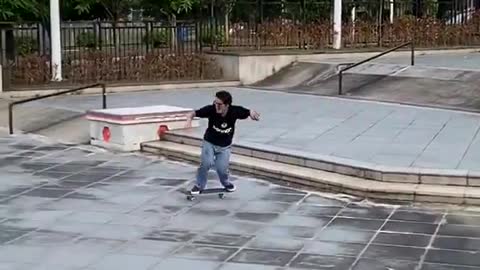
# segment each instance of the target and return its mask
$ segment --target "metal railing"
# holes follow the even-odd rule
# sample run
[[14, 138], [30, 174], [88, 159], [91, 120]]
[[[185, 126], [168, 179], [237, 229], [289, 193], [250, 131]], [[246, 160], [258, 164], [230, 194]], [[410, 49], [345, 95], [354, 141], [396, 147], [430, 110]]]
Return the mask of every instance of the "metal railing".
[[414, 54], [415, 56], [414, 42], [412, 41], [400, 45], [385, 51], [379, 54], [366, 59], [356, 63], [348, 66], [348, 67], [341, 69], [338, 74], [339, 83], [338, 86], [338, 94], [342, 96], [342, 88], [343, 72], [344, 72], [358, 66], [375, 59], [394, 51], [399, 49], [410, 45], [411, 55], [411, 64], [413, 67], [415, 60]]
[[12, 102], [9, 105], [9, 133], [13, 135], [13, 107], [16, 105], [38, 100], [54, 96], [71, 93], [74, 92], [87, 89], [89, 88], [100, 87], [102, 88], [102, 109], [106, 109], [107, 105], [106, 100], [106, 88], [105, 84], [101, 83], [96, 83], [98, 84], [94, 84], [81, 87], [50, 94], [26, 99]]

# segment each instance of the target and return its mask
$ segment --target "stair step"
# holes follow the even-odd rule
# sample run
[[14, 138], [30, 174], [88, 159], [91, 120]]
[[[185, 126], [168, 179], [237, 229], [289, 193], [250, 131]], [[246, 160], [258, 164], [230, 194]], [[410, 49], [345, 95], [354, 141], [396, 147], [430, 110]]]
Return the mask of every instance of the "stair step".
[[[363, 197], [369, 199], [386, 199], [390, 201], [402, 201], [459, 204], [476, 205], [480, 205], [480, 188], [476, 187], [468, 187], [424, 184], [383, 182], [309, 168], [296, 165], [288, 164], [236, 154], [231, 155], [231, 170], [236, 172], [243, 173], [270, 180], [298, 185], [308, 188], [318, 189], [324, 191], [343, 193]], [[156, 141], [142, 144], [142, 151], [154, 154], [165, 156], [172, 159], [185, 160], [198, 163], [200, 155], [200, 147], [166, 141]]]

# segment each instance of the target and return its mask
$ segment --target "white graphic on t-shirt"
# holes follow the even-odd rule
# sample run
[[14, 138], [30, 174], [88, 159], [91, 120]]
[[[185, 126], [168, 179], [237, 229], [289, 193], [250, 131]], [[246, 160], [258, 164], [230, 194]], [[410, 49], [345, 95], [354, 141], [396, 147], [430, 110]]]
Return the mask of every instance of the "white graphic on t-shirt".
[[232, 129], [231, 127], [226, 129], [225, 128], [229, 125], [225, 122], [221, 124], [221, 128], [219, 128], [214, 125], [213, 124], [213, 129], [214, 129], [218, 132], [224, 134], [228, 134], [230, 133]]

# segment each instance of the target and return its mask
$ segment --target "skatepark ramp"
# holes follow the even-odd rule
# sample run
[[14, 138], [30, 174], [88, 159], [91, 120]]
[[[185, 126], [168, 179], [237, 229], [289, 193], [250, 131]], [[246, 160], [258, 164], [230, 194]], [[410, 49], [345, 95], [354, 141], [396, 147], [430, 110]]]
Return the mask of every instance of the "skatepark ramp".
[[327, 80], [337, 74], [340, 64], [334, 64], [326, 63], [328, 64], [304, 62], [294, 62], [271, 76], [270, 76], [263, 80], [252, 85], [253, 86], [266, 89], [283, 90], [287, 90], [314, 86]]
[[[480, 71], [417, 65], [413, 66], [407, 65], [371, 62], [353, 68], [343, 73], [342, 88], [343, 95], [354, 98], [401, 103], [426, 106], [435, 106], [474, 111], [480, 111]], [[338, 71], [348, 64], [337, 62], [313, 62], [303, 61], [295, 62], [262, 81], [249, 85], [249, 87], [268, 90], [331, 96], [338, 96], [339, 90], [339, 85]]]

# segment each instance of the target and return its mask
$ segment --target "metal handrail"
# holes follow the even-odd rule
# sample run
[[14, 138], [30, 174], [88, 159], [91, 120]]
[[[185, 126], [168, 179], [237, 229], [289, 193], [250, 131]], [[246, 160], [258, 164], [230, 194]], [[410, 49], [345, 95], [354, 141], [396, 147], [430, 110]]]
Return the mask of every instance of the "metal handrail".
[[380, 57], [394, 51], [407, 46], [410, 45], [411, 51], [411, 64], [413, 67], [415, 61], [414, 57], [415, 51], [414, 46], [414, 42], [410, 41], [385, 51], [379, 54], [366, 59], [349, 66], [340, 70], [338, 75], [339, 81], [339, 86], [338, 84], [339, 89], [338, 94], [342, 96], [342, 86], [343, 72], [344, 72], [350, 69], [365, 63]]
[[90, 88], [98, 87], [98, 86], [102, 87], [102, 105], [103, 109], [106, 109], [107, 105], [106, 100], [106, 88], [105, 84], [101, 83], [96, 83], [98, 84], [94, 84], [81, 87], [50, 94], [26, 99], [13, 102], [12, 101], [9, 105], [9, 133], [13, 135], [13, 108], [15, 105], [22, 104], [28, 102], [42, 99], [50, 97], [74, 92], [87, 89]]

